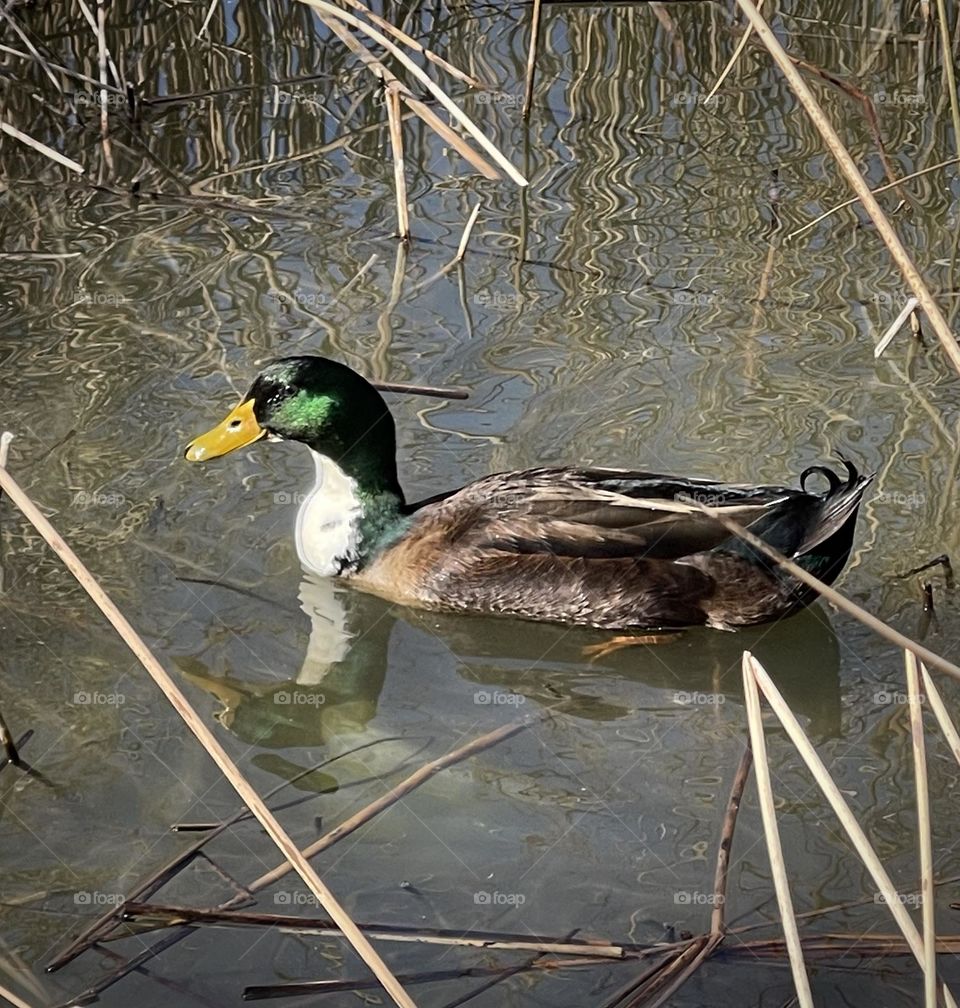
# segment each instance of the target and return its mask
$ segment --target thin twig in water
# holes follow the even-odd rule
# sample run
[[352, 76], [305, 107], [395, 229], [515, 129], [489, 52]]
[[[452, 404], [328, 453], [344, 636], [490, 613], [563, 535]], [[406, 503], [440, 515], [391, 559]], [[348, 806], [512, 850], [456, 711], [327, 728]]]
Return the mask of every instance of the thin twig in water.
[[[627, 954], [626, 946], [584, 940], [572, 941], [527, 935], [502, 935], [492, 932], [470, 931], [369, 923], [360, 923], [359, 927], [373, 940], [385, 942], [427, 944], [452, 948], [476, 948], [575, 956], [593, 959], [624, 959]], [[336, 935], [337, 929], [331, 920], [237, 910], [204, 910], [159, 904], [129, 902], [124, 911], [126, 921], [152, 924], [160, 928], [188, 924], [203, 924], [226, 928], [254, 927], [313, 936]]]
[[[784, 241], [788, 242], [837, 212], [860, 201], [860, 196], [854, 196], [829, 209], [822, 214], [800, 227], [785, 236]], [[874, 195], [884, 192], [898, 185], [947, 166], [960, 162], [960, 157], [954, 157], [938, 163], [929, 167], [902, 177], [895, 182], [888, 183], [871, 190]]]
[[7, 761], [16, 766], [21, 766], [21, 761], [17, 747], [15, 742], [3, 717], [2, 712], [0, 712], [0, 742]]

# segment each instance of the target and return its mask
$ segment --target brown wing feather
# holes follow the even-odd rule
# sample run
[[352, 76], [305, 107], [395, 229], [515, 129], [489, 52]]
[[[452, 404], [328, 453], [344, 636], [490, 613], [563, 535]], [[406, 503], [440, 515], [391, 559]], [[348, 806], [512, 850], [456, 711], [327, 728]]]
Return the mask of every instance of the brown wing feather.
[[427, 503], [415, 513], [417, 525], [428, 517], [449, 527], [451, 545], [521, 554], [543, 554], [589, 558], [641, 557], [674, 559], [712, 548], [728, 537], [723, 527], [681, 499], [687, 495], [723, 509], [733, 520], [748, 525], [775, 504], [801, 492], [782, 487], [740, 487], [627, 470], [539, 469], [488, 476], [447, 497]]

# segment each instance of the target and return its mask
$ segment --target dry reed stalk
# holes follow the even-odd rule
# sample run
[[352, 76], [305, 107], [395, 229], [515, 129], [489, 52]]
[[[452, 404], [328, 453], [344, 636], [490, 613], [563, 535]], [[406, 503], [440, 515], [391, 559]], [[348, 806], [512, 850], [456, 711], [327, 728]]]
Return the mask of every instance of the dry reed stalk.
[[385, 94], [394, 171], [395, 195], [397, 208], [398, 230], [400, 239], [405, 242], [410, 241], [409, 213], [405, 180], [404, 155], [400, 106], [400, 95], [395, 85], [387, 85]]
[[90, 572], [18, 484], [6, 468], [0, 470], [0, 485], [74, 576], [124, 641], [170, 702], [264, 829], [287, 859], [286, 871], [293, 867], [356, 951], [400, 1008], [415, 1008], [414, 1002], [395, 979], [389, 969], [267, 807], [259, 795], [242, 774], [212, 732], [193, 709], [186, 697]]
[[915, 297], [911, 297], [907, 301], [903, 308], [896, 318], [890, 325], [878, 342], [875, 348], [874, 355], [876, 360], [880, 357], [895, 337], [904, 323], [910, 315], [914, 312], [918, 305], [918, 301]]
[[945, 0], [937, 0], [938, 26], [941, 42], [943, 69], [947, 92], [949, 96], [955, 144], [960, 146], [960, 102], [958, 98], [951, 46], [949, 28]]
[[[99, 35], [98, 22], [85, 0], [77, 0], [77, 3], [83, 15], [89, 26], [95, 35]], [[124, 80], [112, 58], [108, 48], [106, 54], [107, 64], [115, 80], [122, 84]]]
[[211, 1], [201, 26], [197, 34], [198, 39], [203, 37], [213, 16], [213, 15], [219, 4], [220, 0], [211, 0]]
[[17, 21], [8, 11], [8, 5], [4, 5], [0, 10], [0, 15], [13, 29], [32, 57], [40, 66], [57, 91], [62, 94], [63, 88], [53, 73], [46, 59], [41, 55], [25, 32], [20, 27]]
[[[46, 61], [47, 66], [58, 73], [75, 80], [78, 80], [95, 87], [100, 87], [100, 82], [96, 79], [63, 66], [52, 62]], [[0, 52], [8, 54], [23, 59], [32, 59], [31, 54], [0, 43]], [[112, 93], [118, 95], [124, 94], [122, 89], [108, 84], [108, 90]]]
[[519, 186], [527, 186], [527, 181], [496, 146], [440, 87], [396, 45], [373, 27], [326, 0], [299, 0], [327, 15], [342, 21], [366, 35], [393, 56], [447, 111], [474, 139], [491, 159]]
[[916, 267], [837, 133], [825, 115], [820, 105], [752, 0], [736, 0], [746, 15], [808, 114], [853, 189], [857, 194], [899, 269], [933, 327], [951, 364], [960, 374], [960, 348], [943, 315]]
[[383, 29], [408, 47], [419, 53], [449, 74], [469, 86], [481, 89], [485, 87], [482, 82], [454, 66], [437, 54], [428, 49], [409, 35], [372, 11], [357, 0], [343, 0], [351, 7], [362, 14], [373, 24]]
[[[895, 182], [887, 183], [871, 190], [874, 195], [882, 193], [901, 184], [939, 169], [960, 162], [960, 157], [953, 157], [940, 162], [927, 168], [917, 171], [902, 177]], [[854, 196], [829, 209], [817, 217], [786, 235], [783, 241], [788, 242], [840, 210], [859, 202], [859, 196]]]
[[78, 163], [22, 132], [4, 121], [0, 121], [0, 131], [10, 136], [58, 164], [82, 175], [86, 170]]
[[917, 657], [909, 651], [904, 651], [910, 717], [911, 739], [913, 751], [918, 823], [918, 842], [920, 854], [920, 871], [924, 956], [924, 998], [925, 1008], [937, 1008], [936, 949], [936, 933], [933, 876], [932, 839], [928, 780], [923, 721], [923, 699], [920, 688]]
[[[733, 54], [721, 73], [716, 82], [707, 95], [705, 101], [709, 102], [715, 95], [731, 72], [736, 63], [750, 40], [753, 29], [752, 25], [748, 24]], [[758, 13], [762, 10], [763, 0], [758, 0], [756, 5]]]
[[748, 740], [737, 768], [731, 788], [718, 847], [714, 886], [715, 901], [711, 916], [711, 932], [717, 934], [725, 933], [725, 915], [727, 880], [733, 836], [742, 799], [752, 763], [752, 748]]
[[[476, 948], [510, 951], [534, 952], [538, 954], [568, 955], [591, 959], [625, 959], [628, 950], [622, 945], [599, 942], [568, 942], [535, 937], [505, 936], [483, 933], [472, 938], [469, 931], [446, 932], [408, 927], [363, 923], [358, 926], [371, 939], [384, 942], [421, 944], [450, 948]], [[125, 918], [128, 922], [158, 921], [165, 927], [189, 924], [201, 924], [224, 928], [255, 927], [312, 936], [336, 935], [337, 931], [332, 921], [295, 916], [237, 911], [196, 910], [192, 908], [133, 902], [126, 907]]]
[[467, 221], [460, 241], [454, 261], [459, 262], [463, 260], [473, 228], [480, 211], [481, 205], [479, 200], [474, 207]]
[[525, 76], [525, 90], [522, 111], [522, 118], [526, 121], [531, 111], [535, 77], [536, 62], [539, 44], [542, 0], [534, 0], [532, 10], [531, 32]]
[[106, 21], [106, 9], [102, 0], [97, 0], [97, 19], [96, 34], [98, 46], [98, 63], [100, 84], [101, 130], [102, 137], [106, 139], [108, 132], [108, 113], [107, 68]]
[[[851, 809], [788, 705], [762, 665], [751, 655], [750, 667], [752, 676], [836, 815], [862, 863], [867, 870], [921, 968], [925, 969], [925, 951], [923, 941], [901, 898]], [[949, 1008], [956, 1008], [956, 1004], [949, 990], [943, 985], [943, 998]]]
[[396, 85], [407, 107], [485, 177], [496, 182], [503, 177], [490, 163], [477, 152], [455, 131], [438, 117], [434, 111], [421, 101], [380, 61], [369, 52], [337, 19], [320, 15], [321, 20], [376, 77], [386, 85]]
[[[444, 768], [502, 741], [527, 727], [526, 722], [513, 722], [486, 734], [459, 748], [426, 764], [380, 797], [304, 849], [305, 857], [312, 857], [329, 847], [399, 800]], [[277, 881], [290, 871], [290, 865], [284, 863], [265, 873], [246, 887], [251, 893], [255, 893]]]
[[960, 765], [960, 736], [950, 716], [937, 688], [925, 667], [921, 663], [921, 671], [924, 695], [928, 701], [949, 746], [956, 760]]
[[819, 593], [822, 597], [859, 621], [881, 637], [902, 650], [910, 650], [921, 660], [960, 681], [960, 668], [891, 627], [803, 569], [738, 523], [732, 521], [716, 509], [706, 506], [693, 498], [683, 497], [683, 502], [694, 506], [717, 521], [725, 528], [771, 559], [798, 580]]
[[774, 885], [797, 998], [801, 1008], [814, 1008], [795, 916], [780, 838], [767, 754], [760, 701], [755, 672], [756, 660], [746, 650], [743, 655], [742, 670], [749, 732], [755, 763], [755, 771], [764, 832]]
[[9, 1002], [16, 1008], [34, 1008], [30, 1004], [2, 985], [0, 985], [0, 996]]

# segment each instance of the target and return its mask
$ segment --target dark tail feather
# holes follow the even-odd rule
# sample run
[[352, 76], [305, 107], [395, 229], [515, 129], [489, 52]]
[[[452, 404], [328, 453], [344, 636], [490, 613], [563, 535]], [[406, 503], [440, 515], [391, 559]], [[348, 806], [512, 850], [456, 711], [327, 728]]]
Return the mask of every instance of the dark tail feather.
[[840, 460], [846, 469], [848, 478], [844, 484], [832, 470], [819, 466], [808, 468], [801, 476], [801, 486], [807, 475], [813, 471], [829, 474], [830, 488], [823, 497], [820, 514], [811, 522], [805, 538], [795, 550], [795, 557], [804, 556], [828, 541], [846, 526], [847, 522], [855, 517], [864, 493], [877, 474], [862, 476], [854, 464], [841, 455]]
[[[750, 531], [815, 576], [827, 582], [835, 581], [846, 562], [852, 545], [858, 508], [866, 488], [875, 475], [862, 476], [853, 464], [841, 456], [847, 475], [846, 482], [831, 469], [821, 466], [810, 467], [801, 474], [801, 485], [805, 492], [787, 499], [768, 513], [749, 525]], [[737, 554], [772, 572], [776, 567], [765, 555], [735, 535], [715, 548], [716, 552]], [[830, 488], [819, 496], [809, 492], [803, 485], [812, 473], [818, 473], [827, 479]]]

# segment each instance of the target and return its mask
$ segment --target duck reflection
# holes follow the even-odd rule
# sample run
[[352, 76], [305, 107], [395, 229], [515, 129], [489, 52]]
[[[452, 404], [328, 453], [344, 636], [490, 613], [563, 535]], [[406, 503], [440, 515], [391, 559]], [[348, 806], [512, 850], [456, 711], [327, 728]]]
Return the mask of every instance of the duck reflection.
[[[196, 655], [179, 661], [185, 676], [214, 695], [223, 706], [217, 718], [237, 736], [261, 750], [257, 764], [280, 777], [291, 777], [301, 770], [271, 750], [330, 745], [336, 738], [363, 734], [376, 712], [389, 672], [394, 689], [403, 696], [427, 698], [459, 681], [467, 686], [464, 697], [453, 696], [452, 704], [484, 705], [507, 695], [523, 699], [525, 712], [535, 707], [598, 722], [636, 717], [638, 709], [683, 703], [686, 696], [713, 695], [742, 704], [741, 655], [749, 648], [765, 666], [796, 713], [808, 719], [812, 736], [822, 739], [840, 734], [839, 645], [827, 612], [817, 604], [777, 623], [728, 633], [690, 629], [667, 643], [625, 648], [592, 663], [584, 657], [584, 650], [610, 636], [583, 629], [498, 618], [408, 610], [325, 579], [306, 577], [300, 586], [300, 604], [311, 625], [306, 652], [297, 674], [259, 683], [230, 672], [212, 672]], [[664, 692], [654, 701], [625, 704], [623, 684], [633, 682]], [[447, 699], [437, 697], [437, 712], [440, 717]], [[611, 676], [618, 681], [617, 689], [610, 689]], [[282, 625], [290, 620], [280, 613]]]

